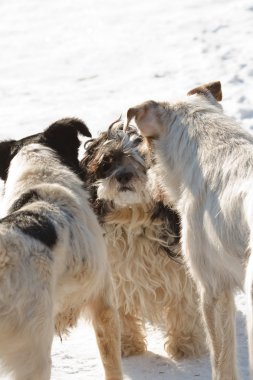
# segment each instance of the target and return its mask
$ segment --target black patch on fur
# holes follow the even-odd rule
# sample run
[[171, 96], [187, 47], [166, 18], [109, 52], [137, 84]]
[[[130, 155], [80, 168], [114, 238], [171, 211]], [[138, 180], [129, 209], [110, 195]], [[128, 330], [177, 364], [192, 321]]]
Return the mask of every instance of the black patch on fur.
[[21, 195], [13, 204], [9, 210], [9, 214], [10, 213], [17, 211], [27, 204], [37, 201], [41, 198], [40, 197], [37, 191], [32, 189], [27, 192]]
[[51, 248], [56, 244], [57, 240], [57, 235], [56, 230], [50, 218], [46, 215], [42, 211], [38, 212], [27, 210], [22, 211], [18, 211], [11, 214], [0, 220], [0, 223], [6, 225], [10, 227], [15, 227], [22, 231], [25, 234], [39, 241], [48, 247]]
[[104, 218], [107, 213], [111, 210], [111, 206], [112, 206], [111, 202], [107, 200], [99, 199], [97, 196], [97, 187], [92, 185], [87, 188], [87, 189], [89, 193], [89, 201], [92, 208], [97, 216], [99, 221], [102, 224], [104, 222]]
[[10, 164], [11, 158], [11, 149], [13, 145], [15, 142], [15, 140], [10, 140], [6, 141], [0, 142], [0, 178], [5, 181], [6, 181], [8, 173], [8, 169]]
[[[179, 244], [181, 231], [180, 230], [181, 226], [179, 214], [173, 209], [165, 205], [161, 202], [157, 202], [156, 204], [151, 218], [152, 220], [159, 219], [163, 221], [166, 227], [170, 231], [171, 235], [175, 237], [174, 240], [173, 245], [175, 245]], [[172, 249], [168, 247], [169, 248], [164, 247], [165, 252], [167, 253], [169, 257], [176, 259], [179, 255], [173, 251]], [[163, 236], [160, 237], [163, 239]]]
[[152, 220], [154, 220], [158, 218], [165, 221], [170, 225], [172, 234], [179, 238], [180, 234], [180, 218], [178, 213], [173, 209], [167, 206], [161, 202], [157, 202], [154, 208], [154, 210], [152, 216]]

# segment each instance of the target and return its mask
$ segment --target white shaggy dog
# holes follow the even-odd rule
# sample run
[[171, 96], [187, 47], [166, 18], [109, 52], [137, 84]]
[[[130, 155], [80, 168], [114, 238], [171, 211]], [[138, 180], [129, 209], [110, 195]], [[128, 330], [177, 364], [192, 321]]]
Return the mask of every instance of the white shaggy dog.
[[42, 133], [17, 141], [5, 141], [0, 143], [0, 176], [5, 182], [4, 195], [2, 203], [2, 212], [5, 216], [0, 221], [0, 357], [2, 366], [6, 371], [11, 372], [15, 380], [49, 380], [51, 369], [51, 348], [54, 331], [60, 335], [76, 324], [78, 317], [88, 310], [94, 326], [107, 380], [122, 380], [120, 357], [120, 344], [118, 320], [115, 308], [110, 272], [108, 268], [105, 245], [101, 230], [95, 216], [89, 206], [86, 192], [83, 188], [83, 183], [73, 171], [79, 172], [77, 154], [79, 145], [78, 132], [90, 137], [89, 129], [78, 119], [63, 119], [53, 124]]
[[251, 378], [253, 378], [253, 333], [252, 329], [253, 247], [253, 137], [237, 125], [235, 121], [225, 115], [216, 100], [221, 98], [220, 82], [192, 90], [195, 95], [177, 103], [161, 103], [149, 101], [128, 110], [128, 119], [135, 117], [138, 126], [155, 155], [156, 163], [153, 169], [163, 192], [175, 204], [182, 217], [182, 245], [183, 253], [201, 294], [201, 304], [209, 340], [214, 380], [238, 380], [235, 341], [235, 310], [233, 293], [238, 288], [245, 289], [248, 300], [248, 310], [247, 317]]

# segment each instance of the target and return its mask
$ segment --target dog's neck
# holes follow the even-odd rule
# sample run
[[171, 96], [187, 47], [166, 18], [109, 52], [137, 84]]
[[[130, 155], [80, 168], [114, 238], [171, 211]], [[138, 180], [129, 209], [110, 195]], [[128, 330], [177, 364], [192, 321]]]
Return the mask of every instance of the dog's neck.
[[108, 223], [117, 224], [130, 224], [133, 222], [138, 224], [138, 219], [142, 225], [145, 220], [149, 220], [152, 213], [154, 206], [154, 202], [148, 203], [142, 203], [130, 205], [122, 207], [116, 206], [112, 202], [108, 210], [108, 211], [104, 217], [104, 222]]
[[[215, 119], [219, 114], [223, 117], [221, 110], [216, 110], [213, 105], [207, 106], [207, 102], [199, 103], [190, 102], [190, 104], [184, 103], [178, 105], [177, 115], [172, 121], [164, 119], [165, 127], [165, 135], [158, 139], [152, 142], [156, 158], [156, 163], [150, 172], [157, 177], [160, 187], [172, 202], [177, 205], [183, 194], [188, 188], [193, 196], [201, 196], [200, 193], [203, 187], [203, 183], [204, 179], [200, 162], [202, 158], [202, 149], [206, 149], [206, 137], [210, 132], [207, 127], [208, 123], [212, 123], [211, 118]], [[203, 129], [206, 129], [206, 133], [203, 133]]]

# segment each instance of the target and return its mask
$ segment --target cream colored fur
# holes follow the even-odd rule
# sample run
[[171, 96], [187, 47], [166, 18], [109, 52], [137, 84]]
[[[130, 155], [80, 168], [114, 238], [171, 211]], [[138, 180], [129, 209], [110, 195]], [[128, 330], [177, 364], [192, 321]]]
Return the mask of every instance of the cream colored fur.
[[186, 357], [197, 357], [206, 350], [206, 339], [203, 329], [199, 308], [199, 299], [194, 283], [188, 274], [186, 267], [183, 263], [179, 245], [180, 221], [177, 215], [170, 207], [166, 207], [160, 202], [155, 202], [151, 197], [147, 174], [148, 165], [142, 140], [135, 127], [129, 126], [125, 132], [123, 128], [123, 123], [119, 120], [114, 123], [96, 139], [91, 140], [86, 146], [86, 152], [82, 161], [84, 172], [87, 167], [87, 179], [91, 187], [92, 202], [104, 229], [109, 258], [116, 288], [121, 325], [122, 355], [127, 356], [144, 352], [147, 348], [145, 337], [145, 323], [149, 322], [163, 330], [165, 338], [165, 348], [168, 354], [175, 359]]
[[[199, 357], [205, 350], [205, 337], [198, 308], [198, 299], [194, 284], [186, 272], [185, 266], [168, 257], [163, 247], [168, 247], [173, 241], [173, 237], [160, 219], [152, 220], [154, 203], [150, 201], [149, 203], [140, 203], [110, 211], [105, 217], [104, 226], [106, 232], [105, 237], [107, 244], [109, 257], [116, 286], [122, 329], [122, 352], [124, 356], [140, 353], [146, 350], [145, 331], [145, 322], [147, 321], [163, 329], [165, 337], [165, 349], [172, 358], [177, 359], [184, 357]], [[173, 246], [174, 251], [179, 253], [179, 246]]]
[[135, 107], [129, 111], [129, 116], [136, 116], [136, 121], [142, 133], [146, 137], [150, 148], [155, 153], [156, 163], [152, 170], [159, 181], [161, 191], [174, 202], [182, 217], [182, 249], [187, 264], [200, 292], [202, 309], [209, 340], [212, 365], [213, 380], [235, 380], [239, 378], [236, 365], [235, 310], [233, 293], [238, 289], [245, 289], [248, 301], [247, 323], [248, 327], [250, 371], [253, 380], [253, 333], [252, 329], [253, 269], [252, 253], [253, 245], [252, 237], [253, 213], [253, 137], [237, 125], [235, 121], [225, 115], [211, 93], [193, 96], [176, 103], [164, 103], [148, 102]]

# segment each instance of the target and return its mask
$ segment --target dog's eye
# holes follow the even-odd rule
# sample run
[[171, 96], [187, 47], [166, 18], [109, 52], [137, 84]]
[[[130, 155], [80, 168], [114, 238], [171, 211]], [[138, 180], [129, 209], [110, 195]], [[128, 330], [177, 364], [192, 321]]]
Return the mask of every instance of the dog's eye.
[[105, 171], [109, 170], [111, 166], [111, 162], [105, 161], [103, 163], [102, 161], [101, 168], [104, 172]]
[[107, 175], [108, 171], [111, 169], [113, 161], [112, 160], [112, 159], [105, 157], [104, 156], [102, 163], [101, 161], [100, 167], [99, 165], [100, 172], [102, 176]]
[[142, 137], [137, 137], [133, 142], [133, 146], [135, 147], [139, 145], [142, 141]]

